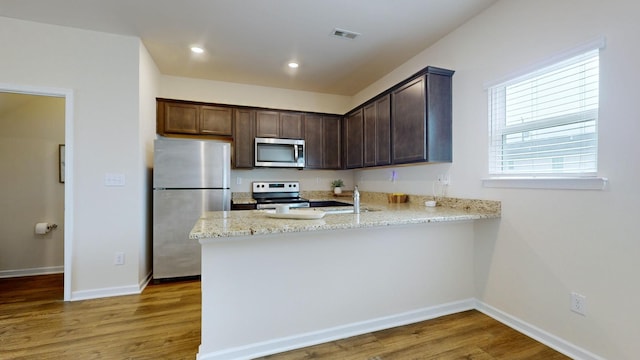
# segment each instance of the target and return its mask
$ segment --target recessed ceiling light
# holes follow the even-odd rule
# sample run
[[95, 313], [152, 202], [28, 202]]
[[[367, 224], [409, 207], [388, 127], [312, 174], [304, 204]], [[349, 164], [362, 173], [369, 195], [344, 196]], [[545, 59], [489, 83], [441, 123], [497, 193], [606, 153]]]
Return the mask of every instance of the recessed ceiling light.
[[200, 47], [196, 46], [192, 46], [191, 49], [192, 52], [198, 54], [200, 54], [204, 52], [204, 49]]
[[295, 62], [290, 62], [289, 64], [288, 62], [288, 66], [291, 68], [295, 68], [294, 69], [299, 67], [299, 64]]

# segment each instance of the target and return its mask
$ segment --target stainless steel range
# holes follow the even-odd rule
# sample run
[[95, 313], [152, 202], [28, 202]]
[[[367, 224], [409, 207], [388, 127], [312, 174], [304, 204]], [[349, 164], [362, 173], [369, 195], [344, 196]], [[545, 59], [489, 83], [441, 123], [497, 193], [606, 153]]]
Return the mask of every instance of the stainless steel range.
[[300, 185], [298, 181], [279, 182], [273, 181], [266, 182], [252, 182], [252, 196], [255, 201], [256, 199], [256, 209], [265, 209], [274, 208], [278, 205], [282, 204], [286, 204], [293, 208], [310, 207], [309, 200], [300, 197]]

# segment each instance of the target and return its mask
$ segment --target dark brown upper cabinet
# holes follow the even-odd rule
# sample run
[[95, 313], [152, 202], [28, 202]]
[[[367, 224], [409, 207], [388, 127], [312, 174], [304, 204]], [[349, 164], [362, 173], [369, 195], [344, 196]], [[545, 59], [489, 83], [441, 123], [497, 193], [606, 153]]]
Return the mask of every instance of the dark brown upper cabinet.
[[391, 108], [390, 95], [386, 94], [363, 107], [364, 140], [363, 145], [363, 165], [366, 167], [388, 165], [391, 163]]
[[158, 102], [157, 106], [158, 116], [158, 130], [162, 130], [162, 133], [189, 134], [199, 134], [198, 127], [199, 106], [191, 104], [186, 104], [166, 102]]
[[254, 164], [254, 149], [255, 127], [255, 111], [250, 109], [240, 108], [234, 110], [233, 137], [233, 155], [234, 153], [233, 164], [234, 168], [253, 168]]
[[206, 106], [200, 106], [200, 133], [204, 134], [226, 136], [231, 136], [233, 131], [232, 132], [233, 109], [228, 107]]
[[345, 168], [349, 169], [356, 168], [363, 168], [363, 109], [360, 108], [346, 115], [344, 122], [344, 153], [343, 153]]
[[256, 137], [271, 137], [275, 138], [279, 137], [280, 129], [279, 117], [280, 113], [276, 111], [258, 110], [260, 111], [256, 111]]
[[305, 152], [306, 160], [305, 168], [316, 169], [341, 169], [341, 135], [341, 117], [337, 116], [314, 114], [307, 114], [304, 116], [305, 142], [306, 148]]
[[171, 136], [171, 135], [199, 137], [234, 138], [233, 163], [235, 168], [252, 168], [254, 164], [254, 137], [264, 137], [306, 139], [306, 167], [316, 169], [349, 169], [389, 165], [428, 162], [452, 162], [452, 79], [453, 71], [434, 67], [427, 67], [356, 108], [343, 117], [339, 115], [310, 113], [273, 109], [257, 108], [157, 98], [157, 134]]
[[391, 120], [392, 148], [392, 163], [397, 164], [421, 162], [452, 162], [452, 83], [451, 78], [453, 71], [429, 67], [426, 72], [402, 84], [391, 92], [391, 100], [392, 116]]
[[342, 150], [341, 131], [342, 117], [338, 116], [324, 115], [323, 118], [323, 169], [342, 169]]
[[183, 102], [159, 99], [157, 103], [157, 132], [160, 134], [187, 134], [191, 135], [196, 134], [228, 137], [232, 136], [233, 109], [229, 107], [204, 105], [190, 102]]
[[280, 112], [280, 133], [279, 138], [304, 139], [304, 126], [303, 113], [284, 112]]
[[303, 114], [295, 112], [284, 112], [268, 110], [258, 110], [256, 113], [256, 137], [263, 137], [280, 138], [303, 139], [304, 137], [304, 129]]
[[393, 148], [392, 155], [394, 164], [422, 161], [426, 161], [427, 157], [426, 140], [426, 105], [424, 78], [420, 77], [397, 89], [392, 92], [393, 112], [392, 132], [393, 134]]

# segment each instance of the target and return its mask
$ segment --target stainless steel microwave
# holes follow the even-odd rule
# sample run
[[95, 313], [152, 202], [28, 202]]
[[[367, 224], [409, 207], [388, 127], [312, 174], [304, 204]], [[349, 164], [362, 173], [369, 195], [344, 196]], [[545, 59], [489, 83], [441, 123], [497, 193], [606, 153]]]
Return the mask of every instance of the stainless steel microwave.
[[255, 167], [275, 167], [298, 168], [304, 168], [305, 164], [305, 141], [298, 139], [260, 138], [262, 137], [255, 137]]

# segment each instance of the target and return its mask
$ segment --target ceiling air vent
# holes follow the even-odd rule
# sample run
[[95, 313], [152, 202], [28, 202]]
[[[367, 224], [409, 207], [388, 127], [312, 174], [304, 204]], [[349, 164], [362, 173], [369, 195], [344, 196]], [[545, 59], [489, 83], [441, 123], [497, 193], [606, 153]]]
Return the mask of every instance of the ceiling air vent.
[[331, 35], [339, 38], [348, 39], [352, 40], [361, 35], [362, 34], [351, 31], [338, 28], [334, 28], [331, 34]]

